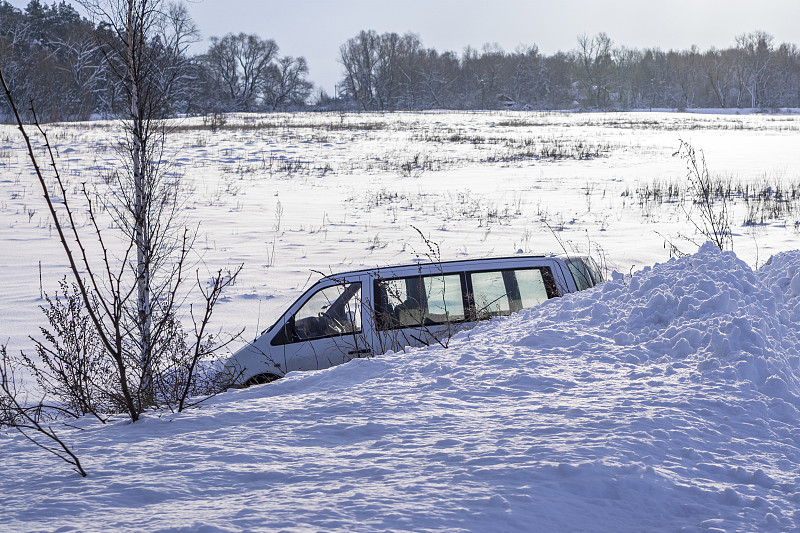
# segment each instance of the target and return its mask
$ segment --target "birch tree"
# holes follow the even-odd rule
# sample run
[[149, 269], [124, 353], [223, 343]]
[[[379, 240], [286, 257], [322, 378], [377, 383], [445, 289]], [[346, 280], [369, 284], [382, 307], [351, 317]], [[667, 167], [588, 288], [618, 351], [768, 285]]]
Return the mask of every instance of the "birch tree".
[[[223, 289], [233, 283], [238, 273], [218, 271], [205, 279], [196, 273], [199, 308], [188, 307], [194, 332], [184, 333], [178, 309], [191, 291], [182, 288], [186, 280], [187, 260], [193, 244], [193, 231], [185, 227], [179, 217], [178, 181], [161, 163], [165, 158], [166, 121], [173, 99], [181, 93], [186, 40], [194, 31], [184, 8], [154, 0], [96, 0], [83, 6], [98, 19], [98, 45], [126, 106], [121, 120], [125, 136], [120, 153], [120, 165], [102, 191], [85, 184], [76, 202], [61, 179], [57, 156], [32, 106], [33, 128], [48, 160], [42, 164], [0, 67], [0, 83], [23, 137], [51, 219], [66, 256], [74, 282], [74, 291], [63, 290], [66, 299], [56, 298], [47, 314], [53, 334], [42, 328], [48, 347], [37, 341], [41, 364], [25, 356], [25, 363], [40, 384], [53, 383], [54, 396], [71, 397], [79, 390], [76, 416], [89, 412], [102, 420], [104, 413], [124, 412], [135, 422], [147, 407], [162, 405], [179, 411], [190, 405], [189, 396], [197, 393], [199, 361], [221, 346], [207, 329], [213, 309]], [[76, 378], [97, 385], [99, 404], [85, 397], [94, 387], [76, 387]], [[108, 211], [120, 232], [110, 236], [100, 217]], [[89, 223], [87, 229], [77, 222], [79, 209], [85, 208]], [[90, 367], [96, 370], [78, 372], [73, 379], [71, 370]], [[90, 337], [98, 339], [91, 347], [84, 346]], [[85, 326], [90, 323], [93, 335], [86, 334]], [[93, 365], [95, 358], [102, 358], [105, 363]], [[61, 199], [53, 199], [53, 188]]]
[[[160, 0], [80, 0], [100, 29], [98, 41], [104, 59], [125, 105], [122, 117], [125, 139], [120, 156], [121, 167], [113, 174], [111, 193], [105, 205], [129, 243], [117, 270], [111, 268], [100, 230], [95, 229], [104, 250], [107, 282], [100, 284], [96, 275], [91, 275], [93, 294], [100, 294], [101, 316], [108, 320], [98, 326], [109, 340], [104, 343], [117, 362], [119, 378], [129, 383], [130, 396], [125, 402], [132, 419], [136, 420], [140, 412], [155, 402], [159, 384], [153, 379], [163, 368], [165, 353], [176, 350], [175, 337], [180, 337], [179, 322], [176, 316], [186, 259], [193, 242], [193, 233], [183, 227], [180, 218], [179, 184], [162, 162], [169, 159], [165, 154], [166, 117], [185, 88], [186, 48], [196, 32], [185, 7]], [[217, 291], [229, 283], [220, 273], [212, 282], [207, 304], [215, 303]], [[194, 358], [205, 351], [202, 329], [195, 342]], [[210, 315], [210, 309], [200, 323], [204, 327]], [[98, 304], [87, 300], [87, 309]]]

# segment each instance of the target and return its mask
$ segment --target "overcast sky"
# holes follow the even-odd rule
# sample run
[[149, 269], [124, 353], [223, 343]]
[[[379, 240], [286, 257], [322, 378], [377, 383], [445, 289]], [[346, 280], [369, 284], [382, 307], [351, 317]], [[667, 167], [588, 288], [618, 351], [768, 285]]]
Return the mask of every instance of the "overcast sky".
[[[372, 29], [378, 32], [417, 33], [426, 47], [461, 52], [467, 45], [478, 49], [485, 43], [498, 43], [508, 52], [521, 44], [536, 45], [545, 54], [576, 49], [578, 35], [605, 32], [618, 45], [634, 48], [686, 49], [695, 43], [702, 50], [732, 46], [737, 35], [761, 29], [774, 36], [776, 44], [787, 42], [800, 44], [800, 0], [665, 0], [657, 2], [649, 0], [248, 0], [188, 0], [189, 9], [204, 38], [240, 32], [253, 33], [276, 40], [282, 55], [305, 56], [308, 61], [311, 80], [331, 94], [341, 72], [337, 57], [340, 45], [363, 29]], [[29, 0], [10, 0], [13, 5], [24, 7]], [[198, 53], [207, 49], [205, 42], [195, 48]], [[49, 5], [54, 0], [41, 0]]]

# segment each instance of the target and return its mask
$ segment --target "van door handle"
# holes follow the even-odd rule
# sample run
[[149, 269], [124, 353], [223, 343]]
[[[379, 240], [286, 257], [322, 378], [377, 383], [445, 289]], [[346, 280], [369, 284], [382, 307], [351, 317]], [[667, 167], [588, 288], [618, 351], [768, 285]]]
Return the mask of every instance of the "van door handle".
[[361, 350], [356, 350], [348, 351], [348, 355], [352, 355], [367, 354], [372, 353], [372, 349], [359, 349]]

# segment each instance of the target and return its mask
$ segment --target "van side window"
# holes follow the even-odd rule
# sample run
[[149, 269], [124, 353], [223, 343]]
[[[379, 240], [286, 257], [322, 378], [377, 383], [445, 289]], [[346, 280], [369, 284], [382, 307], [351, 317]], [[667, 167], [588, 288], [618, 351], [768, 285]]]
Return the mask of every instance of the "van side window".
[[582, 259], [572, 259], [568, 261], [568, 266], [577, 287], [579, 291], [593, 287], [599, 280], [595, 280], [590, 269], [589, 269]]
[[465, 317], [464, 303], [461, 279], [459, 273], [450, 275], [436, 275], [378, 280], [375, 282], [376, 296], [376, 322], [378, 329], [383, 330], [404, 327], [415, 327], [423, 325], [432, 325], [463, 321]]
[[550, 268], [531, 268], [526, 269], [474, 272], [470, 274], [473, 301], [475, 307], [476, 319], [480, 320], [496, 316], [503, 316], [527, 308], [533, 307], [550, 298], [558, 295]]
[[319, 290], [311, 296], [295, 314], [287, 320], [283, 331], [277, 334], [273, 339], [272, 344], [279, 345], [339, 335], [360, 333], [362, 329], [361, 298], [361, 282], [353, 282], [326, 287]]

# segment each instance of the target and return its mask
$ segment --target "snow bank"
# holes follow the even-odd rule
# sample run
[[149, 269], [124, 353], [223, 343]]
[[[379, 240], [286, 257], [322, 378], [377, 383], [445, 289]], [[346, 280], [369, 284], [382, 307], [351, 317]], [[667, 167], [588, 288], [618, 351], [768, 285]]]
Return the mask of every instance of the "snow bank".
[[694, 256], [643, 269], [630, 279], [615, 273], [612, 280], [590, 293], [575, 295], [562, 299], [555, 311], [550, 307], [529, 312], [525, 319], [536, 324], [535, 332], [519, 340], [520, 345], [537, 346], [540, 337], [552, 329], [563, 339], [565, 331], [594, 331], [593, 342], [611, 345], [606, 348], [623, 362], [664, 363], [669, 368], [686, 365], [707, 378], [745, 383], [765, 393], [795, 399], [800, 392], [796, 371], [799, 364], [797, 328], [800, 317], [800, 251], [775, 255], [759, 272], [754, 272], [731, 252], [721, 253], [708, 242]]
[[352, 363], [320, 372], [295, 374], [273, 384], [223, 394], [197, 410], [178, 415], [153, 415], [136, 424], [119, 423], [104, 427], [82, 420], [83, 431], [62, 431], [82, 457], [90, 476], [80, 479], [18, 437], [0, 436], [5, 474], [0, 482], [0, 497], [8, 530], [104, 531], [110, 529], [165, 531], [317, 530], [344, 531], [785, 531], [800, 528], [800, 474], [800, 405], [799, 362], [800, 252], [780, 253], [756, 272], [732, 254], [705, 245], [697, 254], [613, 279], [596, 289], [554, 300], [538, 308], [488, 323], [454, 338], [449, 349], [415, 350]]

